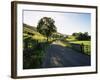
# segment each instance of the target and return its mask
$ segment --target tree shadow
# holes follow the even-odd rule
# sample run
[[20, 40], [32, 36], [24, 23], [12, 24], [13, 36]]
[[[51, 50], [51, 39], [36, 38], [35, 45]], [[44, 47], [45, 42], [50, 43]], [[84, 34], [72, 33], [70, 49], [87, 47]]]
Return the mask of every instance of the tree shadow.
[[42, 63], [42, 60], [44, 56], [45, 51], [48, 45], [48, 43], [44, 42], [39, 42], [39, 41], [32, 38], [33, 37], [29, 37], [25, 39], [24, 38], [23, 45], [24, 43], [23, 54], [23, 69], [29, 69], [40, 68]]
[[43, 61], [42, 67], [44, 68], [48, 68], [61, 67], [69, 67], [84, 66], [90, 66], [91, 64], [90, 56], [89, 56], [82, 54], [79, 53], [75, 51], [69, 47], [66, 47], [55, 44], [50, 44], [50, 46], [47, 50], [46, 53], [47, 53]]

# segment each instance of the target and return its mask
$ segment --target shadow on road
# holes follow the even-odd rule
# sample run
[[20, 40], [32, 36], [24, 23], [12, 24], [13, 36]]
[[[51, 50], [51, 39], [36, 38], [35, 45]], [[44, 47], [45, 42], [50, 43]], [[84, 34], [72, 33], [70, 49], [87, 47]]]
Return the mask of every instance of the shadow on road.
[[90, 56], [77, 52], [72, 49], [68, 47], [64, 47], [56, 44], [50, 44], [49, 48], [46, 50], [46, 54], [43, 60], [42, 68], [47, 68], [62, 67], [73, 67], [78, 66], [76, 67], [81, 66], [90, 66], [91, 64]]

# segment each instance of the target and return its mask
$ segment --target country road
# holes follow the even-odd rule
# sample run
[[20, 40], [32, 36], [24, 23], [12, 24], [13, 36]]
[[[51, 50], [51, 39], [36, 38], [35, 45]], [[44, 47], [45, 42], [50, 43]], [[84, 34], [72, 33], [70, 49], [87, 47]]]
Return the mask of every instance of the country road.
[[44, 56], [42, 67], [45, 68], [61, 67], [67, 67], [82, 66], [90, 66], [91, 64], [90, 60], [90, 56], [77, 52], [70, 48], [61, 46], [56, 44], [50, 44], [50, 47], [47, 49], [45, 57]]

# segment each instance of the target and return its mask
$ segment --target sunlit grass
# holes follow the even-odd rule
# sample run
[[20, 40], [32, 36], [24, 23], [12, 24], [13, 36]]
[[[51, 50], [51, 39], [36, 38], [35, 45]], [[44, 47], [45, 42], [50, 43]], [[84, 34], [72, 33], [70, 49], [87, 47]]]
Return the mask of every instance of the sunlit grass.
[[45, 40], [46, 38], [44, 36], [38, 35], [34, 35], [32, 38], [36, 40]]
[[87, 45], [91, 45], [91, 41], [71, 41], [70, 43], [80, 44]]
[[65, 47], [69, 45], [64, 43], [65, 42], [59, 41], [55, 41], [57, 42], [54, 42], [55, 44]]
[[[69, 43], [73, 43], [82, 45], [83, 43], [84, 49], [84, 53], [88, 55], [91, 55], [91, 41], [72, 41]], [[87, 51], [87, 47], [85, 46], [88, 46], [88, 54]]]
[[76, 40], [75, 36], [69, 35], [71, 36], [67, 36], [69, 37], [65, 39], [68, 41], [75, 41]]

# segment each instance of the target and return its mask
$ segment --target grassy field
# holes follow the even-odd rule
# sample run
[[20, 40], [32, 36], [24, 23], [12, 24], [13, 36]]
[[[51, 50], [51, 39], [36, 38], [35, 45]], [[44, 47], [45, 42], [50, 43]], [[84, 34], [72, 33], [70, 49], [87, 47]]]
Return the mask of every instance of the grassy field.
[[73, 36], [69, 35], [68, 38], [65, 39], [68, 41], [75, 41], [77, 39]]
[[59, 45], [63, 47], [67, 47], [69, 45], [67, 44], [62, 41], [57, 41], [55, 42], [58, 46]]
[[[32, 39], [40, 41], [42, 41], [46, 40], [46, 37], [45, 37], [38, 32], [37, 32], [35, 27], [32, 27], [28, 25], [24, 25], [23, 33], [24, 39], [28, 37], [32, 37]], [[34, 35], [30, 35], [27, 33], [30, 33]]]
[[78, 44], [82, 45], [80, 44], [87, 45], [91, 45], [91, 41], [87, 41], [83, 40], [85, 41], [80, 40], [82, 41], [77, 40], [74, 36], [69, 36], [67, 39], [66, 37], [66, 41], [70, 41], [68, 42]]
[[82, 45], [83, 43], [84, 47], [84, 53], [90, 55], [91, 51], [91, 41], [72, 41], [71, 43], [79, 44]]
[[75, 38], [75, 36], [70, 35], [70, 37], [69, 35], [67, 39], [66, 37], [66, 41], [69, 41], [69, 43], [80, 44], [78, 45], [83, 45], [84, 46], [83, 50], [84, 48], [84, 53], [88, 55], [92, 55], [90, 54], [91, 52], [91, 41], [87, 41], [83, 40], [85, 41], [80, 41]]
[[71, 41], [70, 43], [80, 44], [87, 45], [91, 45], [91, 41]]

